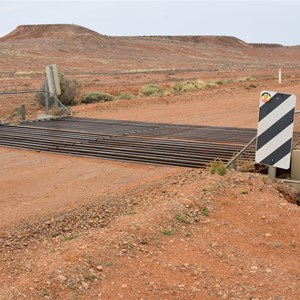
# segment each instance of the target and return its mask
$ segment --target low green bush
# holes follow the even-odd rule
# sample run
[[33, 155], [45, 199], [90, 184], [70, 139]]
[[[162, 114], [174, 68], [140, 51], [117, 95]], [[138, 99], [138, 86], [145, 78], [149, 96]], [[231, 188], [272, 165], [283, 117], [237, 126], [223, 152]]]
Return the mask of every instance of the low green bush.
[[129, 100], [133, 98], [134, 96], [133, 94], [126, 92], [121, 92], [117, 94], [116, 97], [117, 99], [124, 100]]
[[257, 87], [255, 84], [251, 84], [247, 86], [245, 86], [245, 90], [246, 89], [248, 90], [253, 89]]
[[148, 84], [150, 85], [146, 85], [141, 88], [141, 95], [146, 97], [153, 96], [162, 96], [163, 94], [163, 89], [158, 85]]
[[219, 85], [223, 85], [225, 82], [221, 80], [218, 80], [214, 82], [215, 84]]
[[[77, 80], [73, 79], [67, 79], [62, 73], [59, 77], [61, 93], [62, 94], [58, 96], [58, 98], [63, 105], [69, 106], [77, 104], [76, 101], [76, 97], [79, 92], [80, 88], [80, 86]], [[37, 92], [35, 96], [36, 101], [40, 103], [43, 106], [45, 106], [45, 93], [43, 92]], [[50, 95], [49, 100], [49, 104], [51, 107], [54, 103], [54, 99]], [[44, 90], [44, 86], [42, 86], [40, 90]]]
[[197, 81], [185, 81], [183, 82], [178, 82], [174, 85], [172, 87], [172, 92], [175, 93], [184, 92], [188, 92], [196, 90], [200, 87]]
[[239, 78], [238, 77], [237, 82], [247, 82], [256, 81], [256, 79], [249, 76], [245, 77]]
[[101, 102], [111, 101], [113, 100], [113, 96], [107, 93], [101, 92], [89, 92], [91, 93], [86, 93], [81, 95], [81, 103], [90, 104], [88, 103]]
[[217, 159], [215, 159], [210, 165], [209, 167], [211, 175], [212, 174], [220, 174], [218, 175], [224, 176], [227, 172], [226, 167], [222, 161], [223, 160]]

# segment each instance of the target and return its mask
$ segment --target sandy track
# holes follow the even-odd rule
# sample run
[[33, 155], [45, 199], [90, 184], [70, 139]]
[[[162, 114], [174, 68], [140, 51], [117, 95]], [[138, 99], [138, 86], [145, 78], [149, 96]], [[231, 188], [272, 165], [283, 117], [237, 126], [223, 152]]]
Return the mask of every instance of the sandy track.
[[96, 197], [102, 196], [126, 188], [128, 188], [154, 180], [160, 177], [176, 173], [180, 168], [161, 167], [155, 166], [130, 163], [124, 163], [92, 159], [33, 152], [0, 147], [0, 163], [1, 167], [0, 182], [1, 193], [0, 198], [1, 211], [0, 228], [4, 229], [10, 227], [23, 220], [34, 218], [40, 218], [55, 212], [56, 213], [71, 209], [85, 202], [88, 202]]

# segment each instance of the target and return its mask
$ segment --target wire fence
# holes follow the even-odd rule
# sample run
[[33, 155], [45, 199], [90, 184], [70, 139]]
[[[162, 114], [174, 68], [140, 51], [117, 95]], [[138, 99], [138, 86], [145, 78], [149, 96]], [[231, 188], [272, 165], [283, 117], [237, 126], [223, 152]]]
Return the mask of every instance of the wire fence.
[[55, 117], [65, 115], [71, 115], [71, 114], [67, 107], [60, 102], [56, 95], [53, 95], [48, 92], [48, 105], [46, 105], [46, 95], [45, 90], [34, 90], [30, 90], [12, 91], [0, 91], [0, 122], [16, 124], [21, 122], [24, 118], [25, 114], [27, 120], [35, 120], [41, 116], [50, 114]]
[[[240, 152], [235, 154], [233, 158], [227, 165], [227, 167], [232, 167], [245, 171], [250, 171], [255, 168], [254, 167], [255, 162], [256, 142], [256, 137], [254, 137], [245, 148], [240, 151]], [[300, 149], [300, 110], [295, 112], [294, 124], [293, 143], [293, 149]]]
[[44, 110], [42, 106], [37, 102], [35, 98], [36, 90], [26, 91], [1, 91], [0, 96], [0, 120], [4, 123], [19, 123], [21, 120], [21, 109], [22, 105], [25, 105], [26, 113], [26, 118], [31, 120], [32, 119], [36, 119], [38, 114], [42, 114]]

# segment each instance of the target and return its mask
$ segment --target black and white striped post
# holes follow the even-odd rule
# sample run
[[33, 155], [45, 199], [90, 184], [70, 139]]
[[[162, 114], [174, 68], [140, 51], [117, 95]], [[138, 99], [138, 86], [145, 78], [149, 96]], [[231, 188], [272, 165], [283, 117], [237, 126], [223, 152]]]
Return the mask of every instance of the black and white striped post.
[[296, 95], [275, 92], [267, 91], [262, 91], [260, 95], [259, 117], [257, 135], [257, 141], [255, 159], [256, 163], [264, 164], [269, 166], [269, 177], [273, 180], [275, 180], [276, 174], [276, 168], [289, 169], [290, 167], [292, 142], [293, 134], [294, 120], [296, 101]]

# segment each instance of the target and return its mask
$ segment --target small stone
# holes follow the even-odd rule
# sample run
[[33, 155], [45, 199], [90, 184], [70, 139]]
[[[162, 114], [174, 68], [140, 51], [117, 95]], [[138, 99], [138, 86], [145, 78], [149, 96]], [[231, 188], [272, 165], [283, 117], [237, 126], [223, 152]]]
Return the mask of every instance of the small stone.
[[265, 270], [267, 273], [271, 273], [272, 271], [272, 270], [268, 268]]
[[243, 286], [244, 290], [248, 292], [249, 293], [253, 293], [254, 292], [258, 290], [254, 287], [250, 286]]
[[66, 277], [62, 275], [59, 275], [58, 278], [60, 281], [66, 281]]
[[251, 273], [256, 273], [258, 269], [258, 267], [256, 266], [252, 266], [250, 272]]
[[140, 243], [144, 245], [148, 243], [147, 238], [143, 238], [139, 240], [139, 244]]
[[82, 286], [85, 290], [88, 289], [89, 285], [88, 283], [84, 282], [82, 282]]
[[127, 284], [122, 284], [121, 288], [122, 287], [123, 288], [127, 288]]
[[265, 237], [271, 237], [273, 235], [269, 233], [267, 233], [266, 232]]
[[184, 198], [180, 198], [182, 199], [179, 199], [179, 202], [186, 207], [196, 207], [196, 204], [192, 201], [188, 199]]
[[103, 271], [103, 266], [100, 265], [95, 268], [99, 271]]

